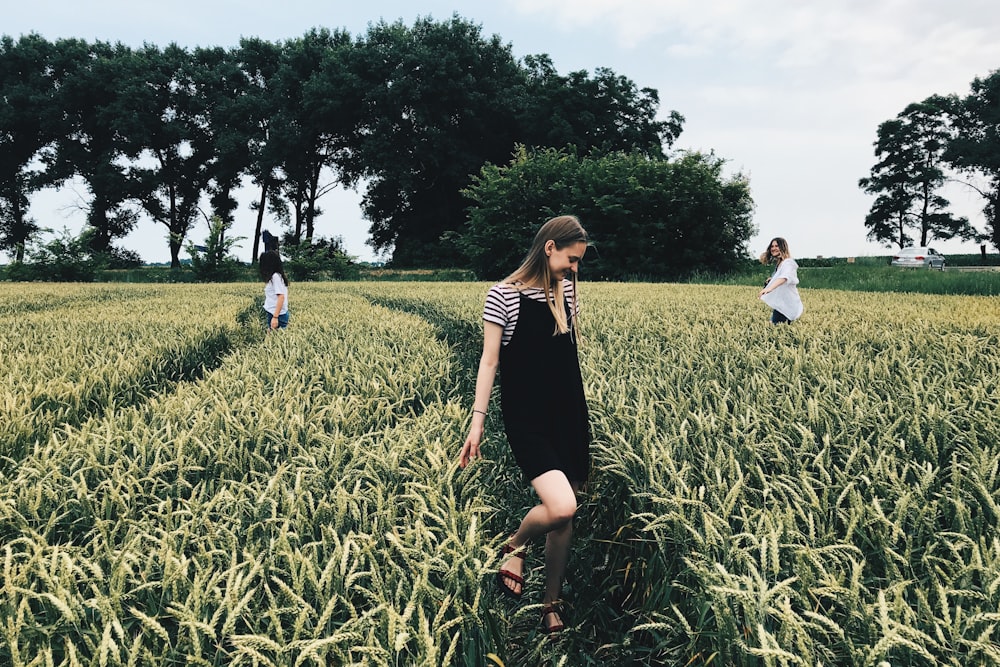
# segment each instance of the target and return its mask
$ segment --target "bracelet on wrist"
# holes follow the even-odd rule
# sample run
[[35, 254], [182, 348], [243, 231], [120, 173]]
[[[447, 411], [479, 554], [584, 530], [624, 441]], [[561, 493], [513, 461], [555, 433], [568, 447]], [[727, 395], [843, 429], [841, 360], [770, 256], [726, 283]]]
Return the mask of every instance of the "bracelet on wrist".
[[473, 409], [472, 412], [475, 413], [482, 414], [483, 416], [487, 416], [487, 413], [484, 411]]

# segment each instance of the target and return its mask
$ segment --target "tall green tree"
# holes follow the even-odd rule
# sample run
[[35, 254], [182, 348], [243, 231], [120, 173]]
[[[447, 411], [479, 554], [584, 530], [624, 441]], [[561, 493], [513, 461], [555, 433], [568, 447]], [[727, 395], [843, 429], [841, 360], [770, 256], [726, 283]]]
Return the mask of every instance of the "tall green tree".
[[53, 99], [58, 86], [61, 72], [52, 63], [53, 45], [37, 34], [28, 34], [16, 40], [8, 36], [0, 37], [0, 248], [11, 253], [15, 262], [24, 262], [25, 244], [39, 232], [39, 226], [28, 214], [31, 195], [50, 183], [50, 177], [37, 167], [44, 151], [50, 149], [54, 138], [50, 132], [53, 115], [57, 113]]
[[523, 59], [528, 78], [524, 104], [519, 121], [519, 142], [531, 147], [574, 147], [582, 152], [594, 148], [607, 152], [615, 151], [636, 152], [653, 157], [663, 157], [665, 148], [671, 147], [682, 131], [684, 117], [672, 110], [666, 120], [656, 120], [660, 97], [655, 89], [638, 87], [633, 81], [606, 68], [597, 68], [592, 76], [585, 71], [577, 71], [564, 76], [558, 74], [549, 55], [533, 55]]
[[300, 38], [287, 41], [282, 46], [281, 63], [275, 75], [274, 89], [280, 105], [270, 125], [269, 138], [273, 149], [272, 154], [279, 156], [282, 194], [291, 207], [292, 238], [295, 243], [312, 240], [315, 232], [315, 219], [321, 212], [317, 201], [344, 180], [338, 165], [346, 158], [345, 154], [355, 123], [351, 118], [358, 112], [360, 100], [350, 84], [350, 61], [352, 40], [348, 32], [313, 29]]
[[[252, 82], [241, 65], [239, 50], [199, 47], [192, 52], [186, 68], [192, 87], [190, 122], [194, 129], [192, 149], [194, 153], [200, 155], [206, 169], [207, 191], [212, 212], [210, 235], [219, 234], [217, 248], [228, 247], [226, 235], [234, 223], [238, 203], [233, 193], [240, 188], [243, 175], [251, 172], [255, 143], [259, 138], [259, 110], [254, 107], [260, 101]], [[213, 260], [221, 262], [223, 258], [219, 256]]]
[[467, 226], [449, 238], [468, 256], [475, 271], [483, 278], [498, 279], [516, 267], [538, 228], [549, 217], [565, 213], [578, 215], [591, 237], [595, 249], [587, 254], [583, 270], [590, 278], [615, 280], [628, 278], [680, 279], [698, 272], [729, 272], [747, 258], [747, 244], [755, 229], [752, 223], [753, 204], [747, 179], [742, 175], [723, 177], [724, 161], [712, 155], [685, 153], [674, 159], [652, 158], [639, 152], [577, 155], [575, 150], [546, 149], [530, 151], [521, 147], [507, 166], [486, 165], [465, 192], [471, 203]]
[[280, 92], [277, 87], [277, 72], [281, 64], [281, 46], [258, 38], [243, 38], [237, 53], [237, 59], [246, 82], [246, 94], [243, 98], [249, 153], [247, 174], [260, 193], [253, 205], [256, 215], [251, 262], [255, 263], [259, 257], [263, 220], [269, 201], [277, 195], [280, 182], [281, 147], [279, 141], [272, 141], [274, 118], [282, 103]]
[[210, 142], [204, 124], [198, 121], [196, 103], [197, 87], [191, 78], [190, 54], [178, 45], [172, 44], [165, 48], [147, 45], [138, 54], [142, 61], [143, 75], [123, 81], [123, 95], [131, 105], [128, 122], [123, 122], [123, 132], [129, 143], [129, 153], [140, 157], [130, 166], [130, 175], [135, 181], [141, 206], [152, 219], [167, 228], [172, 268], [180, 267], [180, 253], [187, 235], [200, 212], [199, 204], [212, 176], [207, 166], [211, 159]]
[[134, 53], [126, 45], [97, 42], [90, 45], [78, 40], [61, 40], [55, 43], [55, 58], [65, 61], [70, 74], [57, 91], [57, 101], [62, 113], [53, 129], [55, 148], [50, 157], [50, 169], [54, 177], [63, 180], [78, 176], [85, 182], [91, 198], [82, 205], [86, 211], [86, 223], [93, 233], [87, 236], [92, 251], [103, 253], [110, 252], [114, 240], [127, 235], [138, 221], [138, 213], [132, 205], [134, 194], [125, 168], [126, 144], [121, 132], [122, 122], [131, 112], [128, 102], [122, 99], [120, 83], [141, 76]]
[[987, 181], [987, 186], [974, 188], [985, 199], [984, 212], [991, 243], [1000, 251], [1000, 69], [983, 78], [976, 78], [971, 84], [971, 91], [969, 95], [956, 101], [952, 108], [955, 133], [944, 156], [954, 167], [963, 172], [983, 177]]
[[445, 22], [419, 18], [411, 28], [400, 23], [372, 25], [362, 43], [363, 61], [359, 69], [366, 90], [357, 165], [368, 186], [363, 199], [364, 214], [371, 222], [371, 243], [378, 251], [393, 248], [393, 263], [404, 266], [453, 265], [461, 259], [453, 247], [440, 241], [444, 232], [457, 229], [465, 218], [460, 190], [487, 160], [505, 161], [512, 151], [517, 133], [516, 119], [524, 94], [525, 77], [507, 46], [497, 36], [484, 40], [478, 26], [456, 16]]
[[903, 247], [913, 242], [910, 232], [917, 232], [916, 245], [927, 246], [930, 239], [977, 238], [976, 232], [965, 217], [956, 217], [947, 210], [951, 203], [939, 193], [947, 179], [943, 155], [951, 136], [948, 120], [948, 104], [945, 98], [933, 96], [924, 101], [908, 105], [896, 118], [881, 124], [878, 129], [874, 155], [880, 160], [872, 169], [870, 176], [859, 180], [859, 186], [867, 193], [877, 197], [865, 221], [870, 239]]
[[463, 261], [455, 246], [442, 240], [447, 232], [458, 230], [466, 218], [461, 192], [485, 163], [506, 163], [517, 145], [571, 147], [581, 150], [626, 150], [656, 156], [679, 135], [682, 117], [672, 113], [668, 121], [655, 121], [659, 101], [654, 90], [637, 88], [631, 81], [602, 68], [593, 78], [582, 71], [560, 78], [546, 56], [530, 57], [520, 64], [499, 37], [484, 38], [478, 26], [455, 15], [449, 22], [418, 19], [411, 28], [400, 23], [372, 25], [363, 41], [366, 115], [360, 134], [361, 175], [368, 185], [362, 205], [370, 222], [371, 243], [377, 250], [393, 250], [393, 263], [402, 266], [454, 265]]
[[208, 194], [213, 216], [218, 218], [220, 222], [213, 222], [213, 228], [218, 228], [222, 233], [232, 225], [237, 205], [233, 193], [239, 186], [241, 177], [250, 162], [250, 141], [245, 100], [248, 84], [234, 52], [220, 47], [199, 47], [194, 49], [188, 62], [190, 80], [193, 87], [191, 121], [197, 127], [196, 138], [205, 143], [195, 148], [202, 154], [209, 176]]

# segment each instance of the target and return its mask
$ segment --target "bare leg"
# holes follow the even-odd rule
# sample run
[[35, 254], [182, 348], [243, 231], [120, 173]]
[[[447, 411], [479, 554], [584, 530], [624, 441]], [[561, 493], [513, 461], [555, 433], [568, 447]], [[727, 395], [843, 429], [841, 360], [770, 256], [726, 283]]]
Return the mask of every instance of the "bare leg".
[[549, 532], [546, 537], [545, 560], [545, 585], [543, 603], [547, 605], [560, 599], [561, 587], [568, 560], [573, 525], [571, 520], [563, 526]]
[[[548, 604], [559, 599], [562, 580], [565, 573], [572, 533], [572, 519], [577, 509], [576, 488], [561, 471], [549, 471], [532, 480], [532, 484], [541, 502], [527, 513], [510, 541], [511, 547], [518, 548], [543, 534], [547, 534], [545, 554], [546, 573], [543, 603]], [[523, 559], [511, 557], [501, 564], [501, 568], [522, 576]], [[560, 622], [555, 614], [553, 620], [547, 622], [548, 626]], [[518, 591], [516, 583], [508, 580], [508, 584]]]

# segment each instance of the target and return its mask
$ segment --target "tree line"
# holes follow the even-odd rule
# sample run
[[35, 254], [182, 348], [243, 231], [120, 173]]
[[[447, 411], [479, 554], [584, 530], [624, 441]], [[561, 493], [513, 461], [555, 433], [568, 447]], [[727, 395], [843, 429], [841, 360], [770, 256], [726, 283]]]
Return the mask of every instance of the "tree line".
[[[23, 261], [25, 247], [41, 230], [27, 213], [31, 195], [79, 177], [90, 194], [85, 202], [87, 241], [95, 252], [110, 252], [144, 215], [167, 229], [172, 265], [178, 267], [185, 238], [199, 216], [221, 221], [223, 234], [237, 214], [236, 191], [249, 182], [255, 189], [256, 226], [252, 257], [259, 255], [262, 218], [268, 210], [284, 224], [290, 244], [314, 241], [321, 197], [333, 187], [363, 188], [362, 212], [370, 224], [370, 244], [377, 250], [392, 250], [396, 266], [468, 266], [473, 242], [456, 242], [469, 223], [473, 183], [484, 168], [554, 149], [580, 159], [668, 162], [666, 152], [681, 133], [684, 118], [674, 110], [658, 121], [659, 94], [605, 68], [559, 75], [547, 54], [516, 59], [498, 36], [484, 37], [478, 26], [456, 15], [449, 20], [418, 19], [412, 26], [381, 21], [356, 38], [343, 30], [314, 29], [299, 37], [279, 42], [244, 37], [236, 47], [131, 46], [77, 39], [47, 40], [37, 34], [0, 38], [0, 247]], [[729, 183], [742, 189], [734, 249], [749, 240], [749, 187], [740, 176]], [[717, 157], [693, 156], [701, 173], [713, 172], [721, 184]], [[717, 210], [687, 211], [696, 217], [684, 224], [717, 224]], [[566, 207], [573, 202], [552, 197], [547, 206]], [[650, 211], [662, 228], [664, 209]]]
[[[859, 180], [859, 187], [876, 198], [865, 221], [869, 238], [889, 246], [928, 245], [931, 238], [987, 241], [1000, 250], [1000, 73], [1000, 69], [983, 78], [974, 78], [967, 95], [933, 95], [922, 101], [910, 104], [894, 118], [880, 124], [874, 144], [877, 161], [868, 176]], [[948, 182], [960, 182], [982, 196], [986, 233], [976, 229], [966, 217], [957, 217], [949, 211], [950, 203], [940, 192]]]

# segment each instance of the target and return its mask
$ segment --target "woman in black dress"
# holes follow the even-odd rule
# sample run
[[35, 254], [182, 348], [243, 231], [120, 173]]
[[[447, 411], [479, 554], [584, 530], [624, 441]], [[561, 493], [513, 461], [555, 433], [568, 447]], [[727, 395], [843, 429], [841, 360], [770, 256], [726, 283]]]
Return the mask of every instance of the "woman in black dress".
[[546, 534], [542, 628], [547, 634], [564, 629], [558, 606], [572, 533], [572, 520], [577, 508], [576, 494], [587, 479], [590, 464], [588, 415], [577, 354], [577, 268], [589, 245], [586, 232], [575, 216], [560, 216], [547, 221], [538, 232], [527, 257], [516, 271], [489, 290], [484, 311], [484, 346], [477, 377], [471, 428], [459, 456], [462, 468], [480, 455], [480, 445], [495, 374], [500, 369], [501, 405], [506, 435], [515, 459], [541, 501], [527, 513], [503, 549], [504, 558], [497, 575], [498, 586], [506, 594], [518, 600], [523, 593], [525, 546], [535, 538]]

